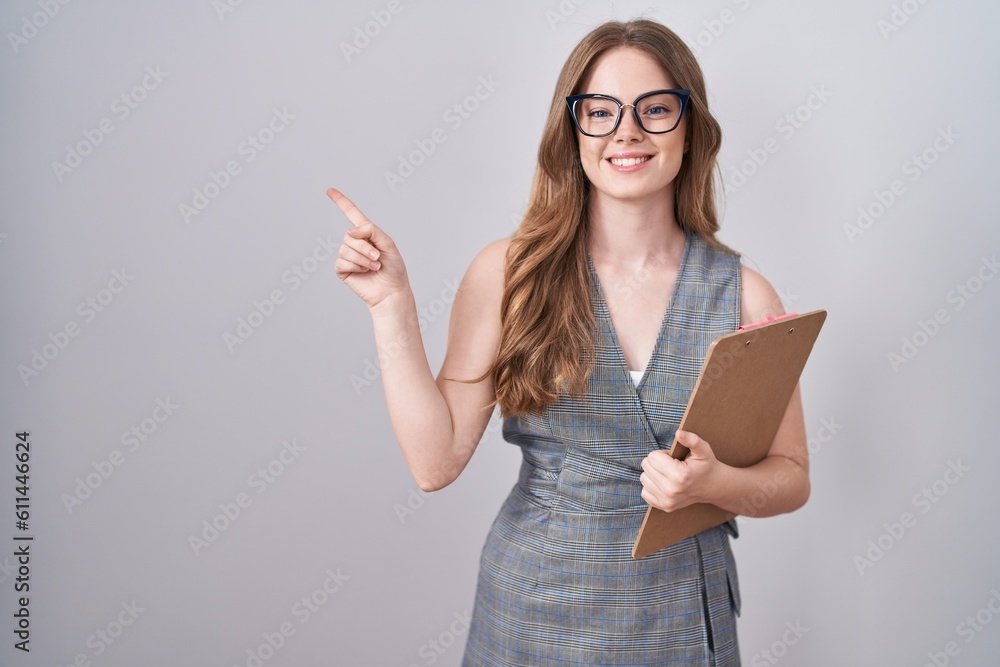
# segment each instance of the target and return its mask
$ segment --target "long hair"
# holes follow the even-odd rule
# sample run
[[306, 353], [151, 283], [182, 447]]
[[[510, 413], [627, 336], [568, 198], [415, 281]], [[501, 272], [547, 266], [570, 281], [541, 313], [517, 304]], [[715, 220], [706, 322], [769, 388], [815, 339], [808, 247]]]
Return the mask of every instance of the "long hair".
[[480, 380], [492, 374], [502, 417], [539, 412], [558, 400], [560, 394], [582, 394], [594, 366], [595, 323], [590, 300], [590, 286], [587, 265], [587, 200], [591, 186], [582, 168], [575, 128], [565, 104], [565, 97], [578, 93], [601, 55], [616, 47], [638, 48], [653, 57], [680, 88], [691, 90], [686, 113], [688, 148], [675, 181], [674, 214], [681, 229], [697, 234], [713, 247], [734, 252], [715, 238], [718, 227], [713, 176], [718, 169], [716, 158], [721, 145], [721, 127], [709, 112], [701, 69], [691, 51], [675, 33], [655, 21], [640, 19], [625, 22], [613, 21], [602, 24], [584, 37], [571, 53], [558, 78], [538, 152], [538, 160], [524, 217], [507, 249], [501, 310], [502, 326], [497, 358]]

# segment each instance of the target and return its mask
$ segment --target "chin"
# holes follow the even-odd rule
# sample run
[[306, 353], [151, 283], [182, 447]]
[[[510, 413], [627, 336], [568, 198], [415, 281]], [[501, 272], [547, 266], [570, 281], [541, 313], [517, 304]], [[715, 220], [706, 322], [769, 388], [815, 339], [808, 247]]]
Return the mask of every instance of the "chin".
[[614, 199], [626, 201], [631, 200], [640, 200], [662, 195], [663, 191], [671, 185], [671, 182], [653, 184], [647, 183], [635, 183], [626, 185], [618, 184], [601, 188], [593, 188], [599, 191], [605, 196]]

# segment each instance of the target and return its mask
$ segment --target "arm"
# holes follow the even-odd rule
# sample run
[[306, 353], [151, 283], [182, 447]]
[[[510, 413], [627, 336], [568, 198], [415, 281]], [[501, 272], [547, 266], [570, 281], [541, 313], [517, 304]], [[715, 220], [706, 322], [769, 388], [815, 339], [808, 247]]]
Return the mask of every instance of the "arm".
[[432, 376], [421, 339], [416, 308], [412, 294], [408, 292], [399, 304], [371, 310], [379, 355], [396, 353], [396, 357], [383, 368], [383, 382], [392, 424], [409, 469], [422, 491], [433, 491], [445, 487], [456, 479], [470, 460], [488, 424], [492, 411], [488, 407], [495, 398], [492, 376], [473, 384], [448, 379], [471, 379], [481, 376], [494, 361], [500, 338], [500, 305], [503, 276], [503, 264], [507, 240], [500, 240], [490, 244], [475, 257], [459, 286], [452, 307], [445, 357], [437, 379]]
[[[684, 461], [675, 460], [662, 450], [650, 453], [642, 464], [643, 499], [651, 505], [670, 511], [698, 502], [708, 502], [733, 513], [756, 517], [766, 517], [794, 511], [804, 505], [810, 493], [808, 452], [800, 390], [797, 384], [767, 456], [761, 462], [746, 468], [736, 468], [719, 462], [712, 453], [710, 445], [693, 433], [677, 432], [678, 441], [692, 451]], [[742, 266], [741, 325], [784, 314], [784, 309], [773, 287], [759, 273]]]
[[495, 241], [477, 255], [458, 288], [452, 310], [447, 352], [437, 381], [432, 375], [421, 337], [416, 305], [400, 254], [391, 239], [362, 214], [351, 201], [333, 189], [330, 195], [354, 226], [347, 230], [336, 266], [338, 276], [370, 306], [390, 420], [409, 469], [421, 490], [434, 491], [452, 483], [466, 466], [484, 432], [492, 411], [486, 408], [496, 397], [491, 377], [474, 384], [446, 381], [445, 377], [468, 379], [482, 375], [495, 359], [500, 333], [500, 308], [506, 240]]

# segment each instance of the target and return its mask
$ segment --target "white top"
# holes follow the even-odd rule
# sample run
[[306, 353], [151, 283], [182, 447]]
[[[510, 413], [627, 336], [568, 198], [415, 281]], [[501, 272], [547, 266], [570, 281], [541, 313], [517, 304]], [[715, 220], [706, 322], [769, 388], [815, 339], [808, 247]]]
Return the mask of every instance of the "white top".
[[645, 370], [629, 370], [632, 380], [634, 385], [638, 385], [642, 378]]

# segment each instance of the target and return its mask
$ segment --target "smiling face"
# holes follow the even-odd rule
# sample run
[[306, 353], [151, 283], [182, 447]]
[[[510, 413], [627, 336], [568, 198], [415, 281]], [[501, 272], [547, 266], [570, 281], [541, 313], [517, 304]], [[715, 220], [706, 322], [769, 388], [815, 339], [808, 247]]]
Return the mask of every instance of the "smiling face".
[[[583, 169], [591, 185], [591, 197], [606, 197], [618, 200], [638, 202], [673, 195], [672, 184], [679, 171], [685, 146], [686, 113], [675, 130], [662, 134], [648, 134], [637, 124], [631, 105], [623, 108], [621, 121], [614, 132], [605, 137], [590, 137], [577, 132], [580, 157]], [[675, 88], [675, 83], [652, 57], [645, 52], [632, 47], [618, 47], [599, 56], [589, 78], [585, 80], [580, 92], [610, 95], [625, 104], [630, 104], [639, 96], [650, 91]]]

